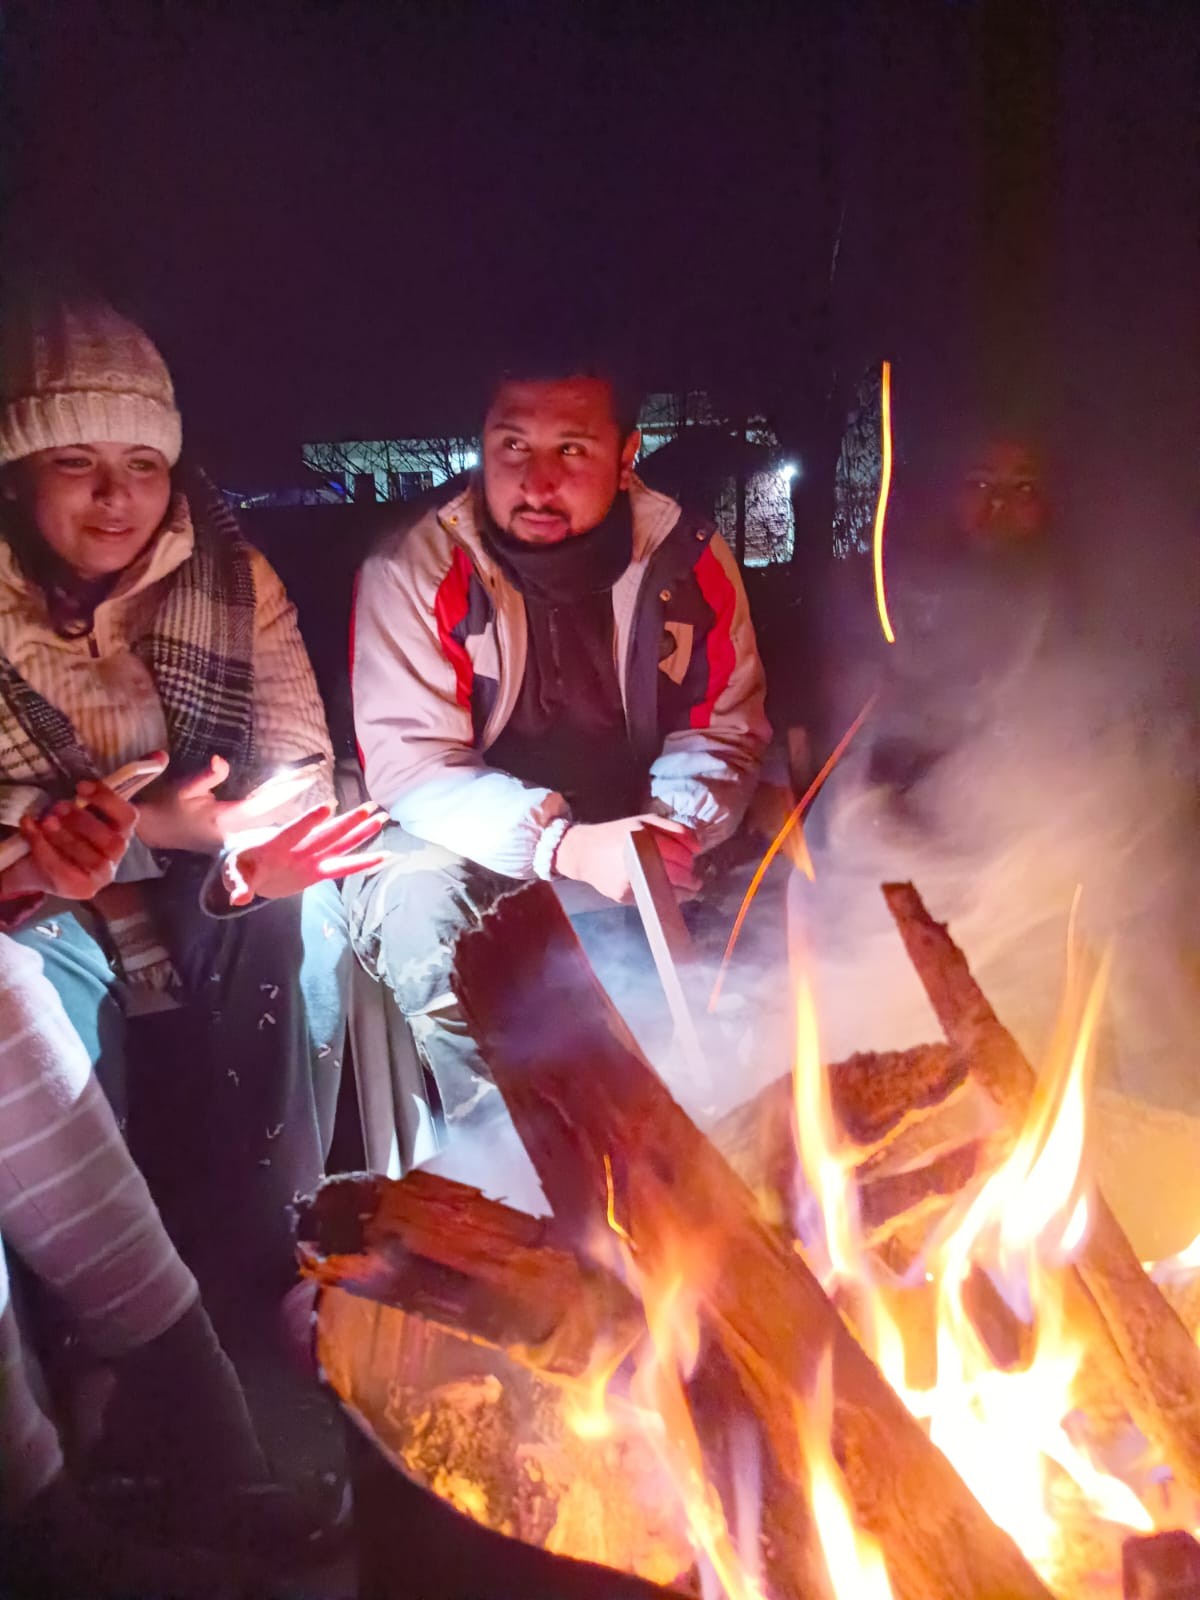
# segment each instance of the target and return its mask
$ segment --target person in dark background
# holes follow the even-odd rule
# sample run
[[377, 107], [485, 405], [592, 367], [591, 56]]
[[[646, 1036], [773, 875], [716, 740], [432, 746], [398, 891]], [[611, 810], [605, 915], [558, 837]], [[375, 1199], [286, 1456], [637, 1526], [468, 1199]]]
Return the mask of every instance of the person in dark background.
[[992, 431], [974, 445], [959, 473], [950, 538], [979, 551], [1028, 549], [1042, 544], [1048, 535], [1048, 506], [1040, 461], [1030, 442], [1006, 433]]
[[440, 492], [387, 538], [361, 571], [354, 618], [352, 673], [355, 719], [369, 791], [394, 819], [383, 839], [398, 857], [373, 883], [346, 886], [353, 943], [364, 963], [388, 985], [411, 1025], [451, 1128], [494, 1109], [495, 1096], [449, 988], [453, 943], [497, 897], [536, 877], [563, 884], [566, 906], [588, 911], [630, 899], [627, 840], [640, 827], [654, 832], [671, 882], [685, 895], [699, 889], [699, 859], [735, 832], [749, 802], [767, 739], [763, 678], [741, 579], [730, 552], [711, 526], [688, 518], [674, 501], [646, 489], [634, 475], [636, 404], [602, 366], [559, 355], [508, 373], [495, 387], [484, 420], [481, 472]]
[[876, 699], [858, 749], [870, 748], [870, 779], [891, 786], [900, 799], [942, 754], [987, 721], [1000, 702], [1034, 681], [1030, 674], [1047, 655], [1070, 650], [1078, 637], [1081, 600], [1073, 581], [1060, 510], [1035, 446], [1015, 428], [985, 426], [949, 431], [932, 444], [918, 442], [901, 461], [888, 519], [884, 554], [885, 598], [896, 641], [889, 646], [883, 636], [868, 558], [847, 563], [830, 592], [822, 667], [826, 725], [821, 729], [825, 745], [835, 740], [873, 694]]
[[922, 1024], [892, 970], [888, 927], [877, 884], [907, 878], [920, 885], [936, 915], [953, 921], [991, 998], [1035, 1060], [1042, 1057], [1061, 990], [1067, 915], [1081, 890], [1077, 926], [1096, 949], [1113, 942], [1119, 956], [1107, 998], [1110, 1035], [1101, 1054], [1100, 1081], [1164, 1106], [1193, 1109], [1198, 1085], [1187, 1067], [1196, 1001], [1196, 750], [1194, 704], [1173, 690], [1159, 651], [1141, 651], [1133, 629], [1099, 626], [1078, 565], [1087, 529], [1073, 528], [1078, 484], [1048, 477], [1028, 437], [998, 426], [910, 452], [885, 549], [886, 590], [896, 644], [885, 645], [868, 585], [860, 583], [839, 660], [846, 721], [875, 692], [868, 719], [814, 806], [810, 830], [817, 885], [796, 888], [792, 905], [825, 963], [823, 1012], [838, 1049], [861, 1036], [850, 1025], [848, 972], [867, 983], [896, 1032]]
[[1077, 617], [1077, 598], [1068, 587], [1061, 529], [1052, 506], [1053, 498], [1034, 446], [1011, 430], [983, 427], [943, 456], [944, 465], [900, 500], [885, 550], [886, 593], [896, 644], [878, 649], [880, 700], [866, 737], [873, 745], [872, 777], [904, 789], [945, 751], [987, 720], [1006, 696], [1021, 693], [1039, 662], [1049, 653], [1071, 648]]

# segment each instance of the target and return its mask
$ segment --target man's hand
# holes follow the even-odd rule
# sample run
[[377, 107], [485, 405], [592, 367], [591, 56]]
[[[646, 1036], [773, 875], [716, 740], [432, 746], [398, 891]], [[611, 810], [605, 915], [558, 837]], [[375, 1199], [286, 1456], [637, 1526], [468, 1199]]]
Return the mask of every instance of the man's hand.
[[683, 823], [650, 813], [599, 824], [574, 824], [564, 832], [554, 860], [556, 869], [561, 876], [588, 884], [613, 901], [627, 903], [633, 898], [626, 853], [627, 839], [642, 828], [652, 829], [670, 881], [676, 889], [693, 892], [699, 889], [700, 883], [693, 870], [694, 859], [699, 849], [697, 835]]
[[232, 905], [247, 906], [256, 896], [271, 899], [287, 898], [321, 881], [375, 869], [388, 859], [387, 852], [351, 854], [377, 835], [387, 821], [387, 814], [369, 802], [341, 816], [332, 816], [333, 806], [328, 803], [315, 807], [268, 839], [232, 854], [224, 863], [224, 877]]
[[86, 781], [77, 786], [76, 803], [58, 802], [37, 821], [28, 815], [21, 819], [20, 830], [30, 847], [29, 855], [12, 866], [0, 879], [0, 893], [5, 899], [43, 893], [70, 900], [88, 900], [112, 881], [138, 820], [135, 807], [98, 782]]
[[284, 820], [300, 795], [315, 781], [313, 769], [305, 769], [271, 781], [240, 801], [217, 801], [214, 792], [229, 776], [229, 763], [219, 756], [212, 756], [208, 769], [192, 778], [161, 786], [139, 802], [138, 835], [151, 848], [215, 855], [230, 837], [251, 827]]

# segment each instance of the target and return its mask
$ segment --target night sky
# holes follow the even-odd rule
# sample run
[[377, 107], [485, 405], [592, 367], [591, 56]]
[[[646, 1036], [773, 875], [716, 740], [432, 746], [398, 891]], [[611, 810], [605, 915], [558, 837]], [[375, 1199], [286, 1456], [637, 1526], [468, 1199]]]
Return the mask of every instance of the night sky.
[[299, 439], [467, 427], [497, 329], [547, 312], [583, 318], [636, 344], [655, 385], [703, 384], [769, 410], [798, 442], [880, 354], [896, 361], [897, 404], [936, 428], [939, 409], [997, 391], [1014, 392], [1086, 454], [1088, 479], [1152, 453], [1143, 473], [1181, 506], [1194, 490], [1197, 391], [1196, 27], [1191, 7], [996, 3], [768, 5], [522, 3], [394, 5], [24, 0], [5, 6], [5, 187], [10, 258], [67, 261], [144, 319], [169, 354], [192, 441], [238, 470], [287, 457]]

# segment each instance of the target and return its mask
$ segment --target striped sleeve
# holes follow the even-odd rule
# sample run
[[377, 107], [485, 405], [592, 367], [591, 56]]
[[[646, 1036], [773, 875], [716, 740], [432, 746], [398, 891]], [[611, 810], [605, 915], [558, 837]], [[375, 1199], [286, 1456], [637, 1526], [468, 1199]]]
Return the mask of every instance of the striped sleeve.
[[35, 952], [0, 936], [0, 1236], [64, 1302], [98, 1351], [113, 1354], [143, 1344], [173, 1325], [198, 1296], [196, 1282], [171, 1243], [145, 1183], [126, 1146], [80, 1042]]
[[20, 1330], [10, 1301], [6, 1263], [0, 1239], [0, 1522], [16, 1522], [25, 1507], [63, 1470], [64, 1459], [57, 1433], [35, 1398], [24, 1363]]

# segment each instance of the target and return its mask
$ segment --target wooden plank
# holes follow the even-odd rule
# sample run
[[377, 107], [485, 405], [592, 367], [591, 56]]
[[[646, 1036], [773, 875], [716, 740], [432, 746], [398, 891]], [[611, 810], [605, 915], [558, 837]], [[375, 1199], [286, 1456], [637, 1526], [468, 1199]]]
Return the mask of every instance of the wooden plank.
[[606, 1219], [628, 1239], [633, 1262], [644, 1280], [662, 1287], [682, 1277], [694, 1299], [701, 1349], [713, 1340], [736, 1375], [774, 1473], [776, 1523], [788, 1531], [788, 1546], [769, 1553], [769, 1589], [776, 1598], [823, 1592], [823, 1566], [813, 1539], [799, 1426], [821, 1362], [833, 1351], [834, 1447], [859, 1524], [880, 1540], [897, 1600], [955, 1596], [955, 1600], [1045, 1600], [1048, 1593], [1011, 1539], [994, 1525], [870, 1361], [799, 1256], [763, 1221], [751, 1193], [674, 1101], [642, 1055], [596, 980], [549, 886], [537, 885], [505, 899], [460, 943], [455, 987], [560, 1224], [585, 1248]]
[[409, 1311], [476, 1340], [495, 1345], [535, 1371], [579, 1378], [601, 1353], [607, 1361], [646, 1332], [640, 1307], [626, 1288], [608, 1272], [555, 1245], [551, 1223], [489, 1200], [473, 1188], [419, 1169], [401, 1180], [359, 1175], [329, 1179], [299, 1208], [298, 1237], [302, 1273], [315, 1281]]
[[[1137, 1425], [1157, 1445], [1179, 1479], [1200, 1494], [1200, 1348], [1146, 1272], [1103, 1196], [1097, 1193], [1091, 1211], [1091, 1226], [1071, 1276], [1077, 1280], [1069, 1300], [1069, 1314], [1078, 1326], [1087, 1326], [1089, 1352], [1100, 1355], [1107, 1339], [1119, 1356], [1122, 1371], [1108, 1372]], [[1032, 1097], [1037, 1077], [1014, 1038], [998, 1019], [945, 926], [932, 919], [912, 884], [887, 884], [883, 891], [906, 948], [950, 1045], [967, 1056], [972, 1073], [1001, 1108], [1013, 1133], [1020, 1126]]]
[[695, 1018], [702, 1006], [699, 992], [690, 992], [685, 975], [694, 958], [694, 947], [651, 828], [642, 828], [629, 835], [626, 848], [627, 865], [635, 901], [672, 1020], [676, 1045], [691, 1079], [701, 1095], [711, 1089], [715, 1077], [700, 1044]]

